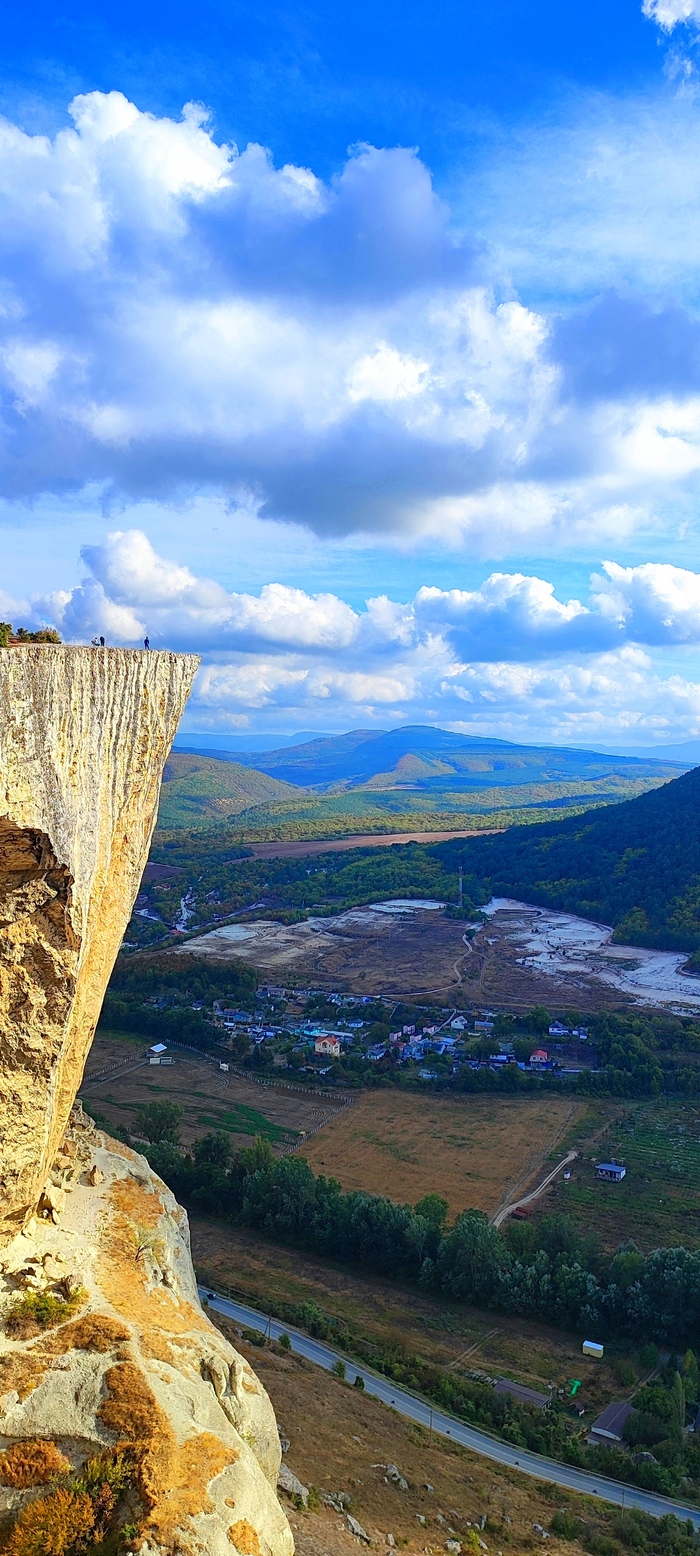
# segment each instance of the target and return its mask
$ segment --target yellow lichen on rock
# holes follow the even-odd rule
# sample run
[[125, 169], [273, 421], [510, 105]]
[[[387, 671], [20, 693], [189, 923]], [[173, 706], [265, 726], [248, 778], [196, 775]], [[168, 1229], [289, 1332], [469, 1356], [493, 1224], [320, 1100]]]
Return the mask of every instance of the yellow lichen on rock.
[[0, 649], [0, 1029], [2, 1040], [0, 1086], [0, 1245], [11, 1237], [37, 1204], [79, 1085], [107, 982], [137, 893], [155, 823], [162, 771], [198, 663], [194, 656], [46, 645]]
[[[121, 1456], [131, 1468], [133, 1547], [136, 1551], [221, 1556], [254, 1550], [262, 1556], [293, 1556], [293, 1539], [275, 1492], [281, 1456], [278, 1431], [269, 1398], [247, 1363], [210, 1323], [199, 1301], [190, 1255], [187, 1217], [143, 1157], [100, 1134], [76, 1103], [67, 1132], [74, 1146], [60, 1223], [42, 1219], [15, 1237], [0, 1255], [0, 1369], [0, 1449], [10, 1453], [10, 1464], [41, 1457], [36, 1442], [51, 1445], [71, 1466], [55, 1508], [61, 1527], [89, 1514], [82, 1487], [83, 1466], [111, 1454]], [[45, 1297], [64, 1291], [79, 1270], [82, 1298], [80, 1314], [21, 1340], [7, 1334], [7, 1321], [28, 1278]], [[43, 1527], [41, 1509], [30, 1513], [27, 1499], [37, 1493], [22, 1490], [11, 1472], [4, 1484], [0, 1472], [0, 1511], [17, 1517], [12, 1556], [28, 1556], [28, 1543]], [[154, 1233], [145, 1257], [138, 1257], [138, 1228], [147, 1225]], [[25, 1449], [11, 1458], [16, 1444]]]

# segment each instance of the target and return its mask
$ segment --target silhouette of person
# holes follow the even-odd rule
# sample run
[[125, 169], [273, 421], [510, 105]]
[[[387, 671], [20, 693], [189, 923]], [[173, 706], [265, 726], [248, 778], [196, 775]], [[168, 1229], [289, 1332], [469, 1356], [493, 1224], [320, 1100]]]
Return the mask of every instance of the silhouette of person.
[[104, 636], [100, 636], [99, 641], [101, 647], [105, 647], [105, 638]]
[[149, 651], [150, 647], [150, 640], [148, 636], [144, 637], [144, 649]]

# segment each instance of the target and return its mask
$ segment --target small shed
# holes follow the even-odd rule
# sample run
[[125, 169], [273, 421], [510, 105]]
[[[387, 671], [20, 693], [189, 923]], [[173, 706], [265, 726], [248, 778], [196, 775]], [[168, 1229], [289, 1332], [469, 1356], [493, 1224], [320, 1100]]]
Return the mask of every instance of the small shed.
[[582, 1347], [582, 1354], [592, 1357], [599, 1360], [602, 1359], [604, 1352], [604, 1347], [601, 1343], [588, 1340], [584, 1340]]
[[149, 1048], [149, 1053], [158, 1056], [164, 1054], [166, 1051], [166, 1045], [162, 1043], [158, 1043]]
[[618, 1163], [612, 1162], [604, 1162], [596, 1165], [596, 1178], [602, 1181], [620, 1183], [626, 1174], [626, 1168]]

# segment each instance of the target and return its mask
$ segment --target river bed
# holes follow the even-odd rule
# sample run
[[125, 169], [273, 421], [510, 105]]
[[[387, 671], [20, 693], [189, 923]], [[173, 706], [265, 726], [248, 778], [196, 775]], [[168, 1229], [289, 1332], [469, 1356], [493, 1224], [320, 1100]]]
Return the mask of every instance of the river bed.
[[615, 988], [641, 1006], [664, 1009], [679, 1015], [700, 1013], [700, 979], [679, 971], [688, 960], [688, 953], [658, 951], [612, 944], [612, 927], [586, 920], [570, 914], [506, 898], [492, 898], [483, 911], [489, 915], [498, 915], [499, 929], [519, 951], [518, 964], [558, 980], [576, 977], [603, 983]]

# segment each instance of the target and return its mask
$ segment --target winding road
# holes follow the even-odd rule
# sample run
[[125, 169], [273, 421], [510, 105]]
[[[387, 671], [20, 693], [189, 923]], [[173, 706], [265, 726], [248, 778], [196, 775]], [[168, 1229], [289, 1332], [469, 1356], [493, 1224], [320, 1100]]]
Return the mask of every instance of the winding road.
[[363, 1379], [366, 1392], [392, 1408], [399, 1414], [493, 1461], [572, 1491], [594, 1496], [619, 1506], [636, 1508], [656, 1518], [672, 1514], [682, 1520], [689, 1520], [700, 1530], [700, 1511], [669, 1499], [547, 1458], [509, 1444], [464, 1423], [439, 1408], [432, 1407], [421, 1398], [326, 1345], [256, 1310], [199, 1286], [200, 1296], [208, 1299], [208, 1306], [237, 1323], [278, 1339], [283, 1332], [289, 1336], [292, 1350], [329, 1372], [341, 1360], [346, 1366], [348, 1379], [352, 1384], [358, 1375]]

